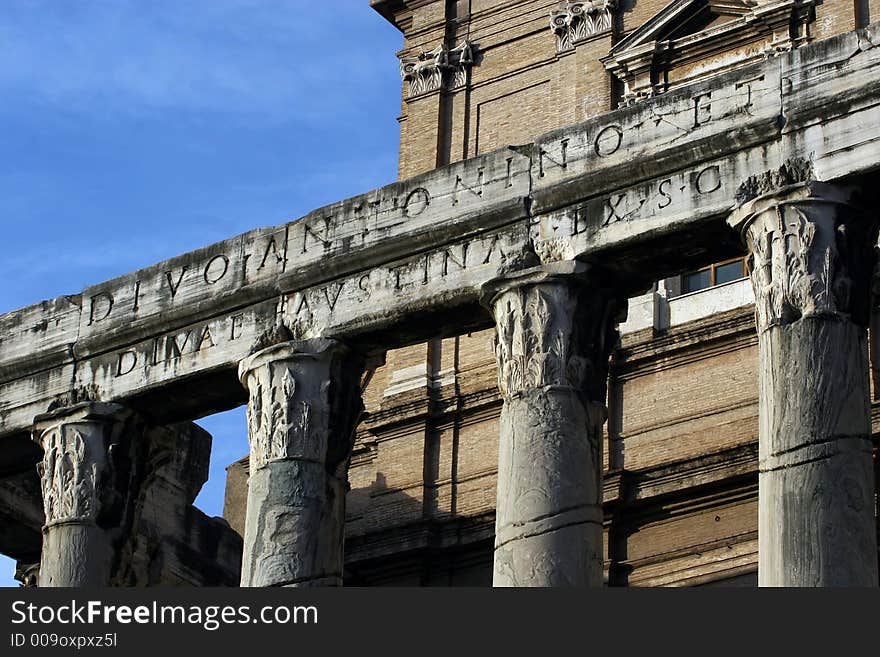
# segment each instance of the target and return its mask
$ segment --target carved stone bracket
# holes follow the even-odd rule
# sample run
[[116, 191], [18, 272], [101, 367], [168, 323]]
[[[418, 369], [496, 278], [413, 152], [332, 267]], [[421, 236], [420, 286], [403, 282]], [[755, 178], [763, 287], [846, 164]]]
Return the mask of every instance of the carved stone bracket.
[[[733, 212], [727, 223], [740, 232], [749, 249], [751, 277], [756, 296], [756, 317], [758, 330], [762, 332], [775, 325], [783, 325], [811, 316], [837, 316], [867, 326], [872, 265], [872, 247], [877, 231], [849, 203], [853, 190], [821, 183], [811, 182], [783, 187], [753, 199]], [[758, 179], [770, 183], [775, 177], [768, 174]]]
[[423, 52], [416, 56], [402, 58], [400, 64], [400, 73], [405, 85], [407, 85], [407, 99], [445, 88], [454, 89], [467, 85], [467, 74], [475, 60], [475, 46], [466, 40], [455, 48], [449, 49], [444, 42], [430, 52]]
[[612, 30], [613, 13], [617, 7], [617, 0], [588, 0], [584, 2], [574, 2], [568, 1], [563, 8], [551, 12], [550, 26], [557, 38], [557, 52], [563, 52], [574, 48], [577, 43], [598, 34]]

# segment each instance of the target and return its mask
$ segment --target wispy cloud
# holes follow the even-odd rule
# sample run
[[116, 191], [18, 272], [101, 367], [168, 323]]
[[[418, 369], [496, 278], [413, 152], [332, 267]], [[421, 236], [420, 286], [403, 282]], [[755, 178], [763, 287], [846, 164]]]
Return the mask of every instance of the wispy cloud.
[[347, 1], [339, 3], [333, 31], [339, 34], [358, 34], [358, 39], [328, 39], [328, 29], [309, 30], [310, 23], [327, 20], [327, 12], [306, 1], [204, 0], [197, 2], [182, 0], [59, 2], [55, 0], [5, 0], [0, 6], [0, 92], [2, 96], [65, 105], [70, 109], [127, 112], [161, 111], [166, 109], [276, 114], [318, 115], [328, 102], [351, 101], [346, 88], [353, 75], [363, 79], [387, 80], [387, 71], [375, 58], [387, 59], [387, 67], [394, 67], [393, 53], [372, 50], [370, 35], [389, 28], [380, 17], [366, 23], [362, 12], [346, 12]]

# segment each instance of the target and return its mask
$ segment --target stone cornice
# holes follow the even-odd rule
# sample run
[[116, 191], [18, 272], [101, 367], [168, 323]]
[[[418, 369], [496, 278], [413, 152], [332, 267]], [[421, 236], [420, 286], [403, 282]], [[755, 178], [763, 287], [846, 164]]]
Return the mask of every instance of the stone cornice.
[[407, 33], [412, 21], [412, 10], [441, 0], [370, 0], [370, 6], [392, 24], [405, 34]]

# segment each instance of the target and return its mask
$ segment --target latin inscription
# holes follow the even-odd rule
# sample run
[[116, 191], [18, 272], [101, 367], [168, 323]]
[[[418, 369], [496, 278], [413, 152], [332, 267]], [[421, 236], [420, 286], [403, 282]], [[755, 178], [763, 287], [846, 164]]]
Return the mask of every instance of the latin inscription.
[[[382, 188], [357, 199], [331, 206], [278, 228], [258, 231], [210, 248], [202, 255], [139, 275], [134, 279], [103, 289], [99, 286], [86, 297], [83, 323], [98, 332], [102, 326], [172, 311], [176, 314], [209, 296], [233, 295], [246, 286], [262, 283], [278, 286], [279, 277], [311, 273], [333, 262], [343, 263], [362, 250], [378, 247], [415, 229], [428, 236], [435, 227], [470, 211], [477, 214], [483, 205], [519, 192], [524, 198], [541, 177], [551, 181], [579, 175], [593, 164], [624, 163], [630, 148], [642, 144], [663, 144], [738, 112], [750, 112], [757, 97], [755, 90], [768, 82], [761, 77], [735, 82], [729, 90], [704, 91], [689, 98], [677, 96], [664, 106], [646, 106], [648, 110], [585, 123], [581, 132], [571, 131], [564, 137], [540, 143], [536, 148], [515, 146], [509, 156], [489, 155], [434, 174]], [[418, 297], [423, 289], [506, 259], [504, 242], [497, 235], [457, 243], [390, 265], [370, 269], [280, 297], [277, 315], [312, 333], [331, 323], [340, 306], [372, 312], [371, 300], [384, 294]], [[602, 196], [542, 216], [528, 229], [535, 242], [594, 233], [614, 226], [661, 215], [699, 199], [724, 194], [724, 180], [718, 164], [688, 170]], [[155, 338], [149, 353], [119, 352], [115, 373], [120, 376], [216, 348], [225, 341], [237, 340], [234, 318], [229, 327], [210, 324]], [[557, 245], [554, 257], [566, 257], [573, 250]]]
[[532, 218], [530, 234], [534, 241], [555, 240], [586, 233], [588, 237], [614, 224], [642, 220], [675, 211], [678, 206], [687, 207], [696, 198], [719, 196], [724, 184], [720, 165], [714, 164], [677, 174], [605, 196], [599, 197], [561, 211]]
[[[430, 283], [431, 293], [442, 294], [445, 289], [454, 290], [468, 284], [475, 285], [493, 276], [510, 257], [524, 248], [527, 240], [524, 226], [518, 225], [504, 231], [477, 237], [411, 258], [325, 284], [281, 295], [274, 309], [274, 320], [269, 313], [261, 321], [266, 324], [282, 323], [302, 337], [317, 335], [328, 326], [383, 309], [393, 309], [395, 305], [418, 299], [422, 289]], [[159, 367], [172, 367], [182, 359], [209, 357], [212, 351], [227, 349], [246, 334], [245, 323], [253, 335], [254, 320], [243, 313], [234, 314], [164, 334], [136, 347], [119, 351], [114, 358], [112, 376], [118, 378]]]
[[114, 360], [113, 377], [121, 377], [142, 370], [171, 365], [182, 358], [196, 355], [239, 340], [242, 336], [242, 325], [245, 317], [244, 313], [235, 313], [225, 317], [196, 325], [183, 330], [160, 335], [137, 347], [119, 351]]

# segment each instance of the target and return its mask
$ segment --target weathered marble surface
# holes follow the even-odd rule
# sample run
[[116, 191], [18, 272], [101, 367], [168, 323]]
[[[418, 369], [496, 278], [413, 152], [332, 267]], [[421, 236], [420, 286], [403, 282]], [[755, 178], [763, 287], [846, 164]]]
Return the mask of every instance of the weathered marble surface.
[[600, 279], [586, 275], [587, 266], [573, 263], [555, 263], [491, 282], [485, 287], [485, 303], [491, 307], [497, 323], [495, 350], [499, 373], [499, 386], [504, 399], [500, 422], [498, 483], [493, 584], [497, 586], [602, 586], [603, 563], [602, 496], [602, 427], [607, 416], [605, 405], [608, 358], [615, 342], [616, 309], [622, 305], [602, 288]]
[[240, 570], [241, 540], [222, 519], [210, 519], [191, 505], [207, 478], [211, 439], [210, 434], [190, 423], [166, 427], [149, 427], [138, 415], [118, 404], [84, 403], [39, 417], [35, 426], [35, 436], [45, 451], [39, 467], [44, 512], [36, 520], [42, 527], [42, 559], [34, 575], [40, 586], [71, 586], [226, 585], [237, 584]]
[[246, 586], [325, 586], [342, 584], [345, 496], [348, 490], [348, 466], [354, 441], [354, 430], [362, 409], [359, 386], [363, 362], [342, 343], [322, 338], [304, 341], [286, 342], [265, 348], [244, 360], [240, 367], [242, 383], [249, 389], [248, 418], [250, 446], [250, 468], [241, 585]]
[[579, 258], [596, 259], [616, 274], [622, 291], [634, 291], [649, 281], [738, 250], [723, 220], [737, 202], [737, 192], [757, 172], [771, 171], [799, 158], [809, 160], [814, 179], [826, 181], [876, 169], [878, 158], [880, 83], [880, 27], [876, 26], [821, 42], [546, 135], [531, 144], [510, 147], [399, 182], [316, 211], [295, 222], [254, 231], [92, 287], [0, 316], [0, 437], [22, 436], [38, 413], [85, 400], [124, 401], [166, 423], [238, 405], [243, 400], [234, 370], [263, 332], [283, 321], [299, 338], [328, 337], [357, 341], [365, 350], [380, 349], [432, 335], [489, 326], [491, 317], [478, 307], [479, 287], [536, 252], [543, 263]]
[[793, 184], [798, 172], [763, 178], [761, 188], [783, 185], [749, 201], [732, 213], [730, 224], [742, 232], [749, 247], [759, 342], [759, 584], [763, 586], [876, 586], [878, 581], [874, 470], [872, 453], [867, 333], [877, 222], [850, 203], [853, 190], [819, 183]]
[[99, 403], [79, 405], [37, 418], [34, 433], [44, 452], [42, 461], [38, 466], [41, 482], [44, 515], [43, 544], [39, 578], [41, 586], [52, 587], [105, 586], [109, 584], [117, 556], [116, 547], [131, 517], [133, 494], [130, 486], [135, 475], [131, 456], [137, 440], [133, 435], [142, 429], [129, 411], [117, 404]]

